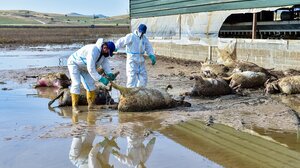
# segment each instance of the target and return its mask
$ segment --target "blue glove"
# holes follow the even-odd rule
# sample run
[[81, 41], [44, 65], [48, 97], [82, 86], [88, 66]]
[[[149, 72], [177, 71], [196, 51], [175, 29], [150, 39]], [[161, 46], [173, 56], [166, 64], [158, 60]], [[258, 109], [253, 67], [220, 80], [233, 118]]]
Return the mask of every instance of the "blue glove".
[[109, 73], [107, 74], [108, 80], [113, 81], [114, 81], [116, 77], [115, 76], [113, 73]]
[[106, 87], [109, 82], [109, 80], [107, 78], [103, 77], [101, 77], [99, 81], [100, 82], [104, 84]]
[[149, 55], [150, 60], [151, 58], [152, 64], [153, 65], [155, 65], [156, 61], [156, 59], [155, 55]]

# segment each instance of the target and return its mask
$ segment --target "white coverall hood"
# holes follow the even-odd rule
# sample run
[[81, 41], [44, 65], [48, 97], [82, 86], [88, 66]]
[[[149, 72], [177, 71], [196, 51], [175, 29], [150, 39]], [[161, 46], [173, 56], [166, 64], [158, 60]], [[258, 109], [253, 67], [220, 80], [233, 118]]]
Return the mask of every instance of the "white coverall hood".
[[99, 50], [100, 51], [101, 51], [101, 47], [103, 43], [103, 38], [98, 38], [97, 43], [96, 41], [96, 46]]

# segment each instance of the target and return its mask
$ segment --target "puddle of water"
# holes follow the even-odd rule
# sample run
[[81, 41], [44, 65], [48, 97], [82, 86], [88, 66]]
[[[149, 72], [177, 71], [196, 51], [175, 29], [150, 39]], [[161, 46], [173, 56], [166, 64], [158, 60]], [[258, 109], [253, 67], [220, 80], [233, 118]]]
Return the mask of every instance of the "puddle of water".
[[300, 139], [299, 135], [300, 133], [300, 129], [299, 127], [298, 133], [283, 132], [279, 130], [268, 130], [261, 128], [253, 128], [253, 130], [254, 130], [261, 135], [264, 135], [269, 137], [280, 143], [281, 143], [285, 146], [286, 146], [290, 149], [296, 151], [300, 153]]
[[73, 50], [65, 51], [48, 51], [44, 54], [43, 51], [21, 51], [23, 52], [17, 51], [13, 51], [1, 52], [0, 57], [1, 60], [0, 65], [0, 70], [22, 69], [27, 68], [32, 68], [48, 66], [66, 66], [66, 61], [69, 56], [70, 55], [75, 51]]
[[[156, 132], [148, 137], [142, 136], [137, 137], [133, 136], [117, 137], [112, 140], [112, 137], [105, 138], [92, 132], [84, 131], [86, 132], [73, 137], [61, 138], [40, 138], [42, 134], [59, 123], [71, 124], [71, 116], [72, 118], [71, 108], [66, 108], [58, 109], [60, 115], [49, 111], [47, 105], [49, 99], [36, 96], [37, 91], [33, 89], [16, 89], [9, 91], [0, 91], [0, 115], [5, 116], [0, 118], [1, 127], [0, 131], [1, 135], [0, 144], [1, 149], [0, 153], [3, 157], [0, 158], [0, 167], [40, 167], [41, 164], [44, 167], [75, 167], [81, 165], [93, 164], [103, 166], [108, 164], [117, 167], [131, 167], [139, 164], [148, 167], [193, 167], [196, 165], [203, 165], [203, 167], [220, 167], [219, 165], [200, 155], [180, 145], [158, 132]], [[97, 124], [108, 122], [114, 123], [118, 123], [118, 113], [115, 111], [107, 113], [100, 113], [103, 115], [97, 115]], [[87, 122], [87, 114], [84, 113], [79, 115], [79, 121]], [[112, 121], [99, 119], [108, 114], [113, 116]], [[118, 146], [113, 148], [105, 144], [110, 140], [110, 144], [114, 144]], [[98, 159], [94, 158], [93, 152], [96, 152]], [[112, 148], [116, 151], [112, 155]], [[88, 130], [90, 127], [84, 128]]]
[[[82, 45], [78, 44], [74, 44], [72, 45], [50, 45], [33, 47], [19, 48], [11, 50], [1, 49], [0, 56], [0, 70], [25, 69], [23, 68], [34, 68], [48, 66], [46, 67], [57, 66], [66, 66], [68, 57], [82, 46]], [[116, 66], [114, 62], [112, 62], [112, 66]]]

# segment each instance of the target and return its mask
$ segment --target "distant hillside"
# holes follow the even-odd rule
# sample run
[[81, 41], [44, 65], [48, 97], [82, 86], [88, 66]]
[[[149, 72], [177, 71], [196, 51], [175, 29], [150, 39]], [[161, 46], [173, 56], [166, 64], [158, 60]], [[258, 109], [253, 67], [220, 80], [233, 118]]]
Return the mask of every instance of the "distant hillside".
[[87, 15], [85, 15], [77, 13], [70, 13], [65, 15], [69, 16], [73, 16], [88, 17], [92, 17], [95, 18], [93, 17], [98, 18], [107, 18], [109, 17], [101, 14]]
[[101, 14], [94, 14], [96, 15], [91, 15], [91, 17], [100, 18], [107, 18], [109, 17]]
[[70, 13], [65, 15], [69, 16], [84, 16], [82, 14], [76, 13]]
[[33, 11], [23, 10], [0, 10], [0, 25], [42, 25], [61, 25], [59, 26], [68, 25], [80, 25], [127, 25], [130, 23], [128, 15], [109, 17], [100, 14], [93, 15], [88, 16], [73, 12], [73, 13], [66, 14], [44, 13], [37, 12]]

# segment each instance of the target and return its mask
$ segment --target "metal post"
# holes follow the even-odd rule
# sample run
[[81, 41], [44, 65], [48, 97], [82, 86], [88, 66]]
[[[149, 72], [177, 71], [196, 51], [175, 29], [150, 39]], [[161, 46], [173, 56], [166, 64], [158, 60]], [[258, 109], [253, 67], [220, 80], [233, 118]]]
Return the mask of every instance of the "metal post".
[[212, 62], [212, 46], [210, 44], [208, 47], [208, 56], [209, 62]]
[[179, 41], [181, 38], [181, 34], [182, 30], [180, 29], [182, 29], [181, 22], [181, 14], [179, 14]]
[[253, 13], [253, 17], [252, 28], [252, 39], [256, 39], [256, 35], [257, 25], [257, 14], [255, 13]]

